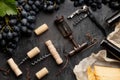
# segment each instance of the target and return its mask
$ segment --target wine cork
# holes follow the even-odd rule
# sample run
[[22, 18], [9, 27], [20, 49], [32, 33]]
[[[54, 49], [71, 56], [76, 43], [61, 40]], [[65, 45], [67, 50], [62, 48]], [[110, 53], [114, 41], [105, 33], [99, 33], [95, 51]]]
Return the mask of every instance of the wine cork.
[[35, 56], [39, 53], [40, 53], [40, 51], [38, 47], [36, 47], [34, 48], [27, 53], [27, 55], [29, 58], [33, 58]]
[[36, 35], [39, 35], [48, 30], [48, 28], [47, 24], [44, 24], [42, 25], [36, 29], [34, 31]]
[[45, 43], [49, 50], [55, 60], [57, 64], [62, 64], [63, 62], [63, 61], [56, 49], [52, 43], [51, 40], [46, 41]]
[[7, 60], [9, 61], [7, 61], [10, 67], [16, 75], [17, 77], [21, 75], [22, 73], [22, 72], [17, 65], [11, 57], [10, 59]]
[[46, 67], [43, 68], [39, 71], [36, 73], [36, 77], [39, 79], [40, 79], [49, 73]]

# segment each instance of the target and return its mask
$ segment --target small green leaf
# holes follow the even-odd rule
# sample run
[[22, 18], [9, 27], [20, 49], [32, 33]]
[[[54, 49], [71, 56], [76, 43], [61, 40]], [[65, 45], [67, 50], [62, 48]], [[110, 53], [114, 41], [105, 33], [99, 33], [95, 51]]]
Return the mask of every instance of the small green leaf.
[[17, 11], [15, 3], [17, 1], [13, 0], [0, 0], [0, 16], [2, 17], [6, 15], [6, 14], [9, 15], [17, 15]]

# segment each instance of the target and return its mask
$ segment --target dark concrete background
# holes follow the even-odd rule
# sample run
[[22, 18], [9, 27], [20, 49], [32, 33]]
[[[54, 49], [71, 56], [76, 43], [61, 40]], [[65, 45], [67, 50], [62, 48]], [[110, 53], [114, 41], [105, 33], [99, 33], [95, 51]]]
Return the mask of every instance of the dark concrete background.
[[[72, 2], [70, 0], [66, 0], [64, 4], [62, 4], [59, 11], [55, 12], [52, 14], [46, 14], [42, 12], [41, 12], [37, 15], [36, 24], [36, 28], [44, 23], [45, 23], [49, 26], [49, 30], [43, 34], [39, 36], [37, 36], [33, 33], [32, 37], [28, 38], [23, 38], [19, 43], [19, 45], [17, 49], [16, 48], [16, 52], [13, 56], [14, 61], [18, 64], [26, 55], [27, 52], [36, 46], [40, 48], [41, 52], [40, 53], [36, 58], [29, 60], [28, 60], [23, 64], [19, 68], [23, 71], [23, 75], [17, 78], [13, 72], [11, 71], [9, 75], [7, 76], [0, 72], [0, 80], [26, 80], [26, 76], [27, 72], [26, 69], [27, 67], [30, 71], [30, 75], [31, 79], [29, 80], [37, 80], [35, 76], [35, 73], [44, 67], [47, 67], [49, 71], [49, 74], [40, 80], [76, 80], [73, 71], [74, 66], [78, 64], [82, 59], [88, 56], [93, 52], [97, 52], [101, 49], [100, 44], [101, 40], [105, 38], [104, 37], [101, 32], [96, 26], [93, 22], [91, 22], [89, 18], [84, 19], [83, 21], [76, 26], [74, 28], [72, 25], [73, 22], [71, 22], [77, 18], [77, 15], [74, 19], [70, 20], [66, 20], [70, 26], [73, 32], [74, 37], [76, 41], [80, 44], [81, 44], [84, 42], [88, 41], [85, 36], [86, 33], [90, 33], [93, 37], [98, 39], [98, 43], [96, 45], [89, 49], [83, 52], [81, 52], [71, 57], [69, 63], [66, 68], [60, 75], [56, 76], [55, 75], [58, 70], [65, 64], [65, 59], [63, 51], [64, 50], [68, 51], [68, 52], [72, 50], [73, 48], [72, 44], [66, 39], [64, 39], [60, 32], [57, 29], [54, 25], [53, 22], [56, 18], [56, 16], [61, 16], [62, 14], [65, 18], [78, 8], [76, 8], [74, 7]], [[34, 61], [37, 58], [41, 56], [49, 53], [44, 43], [48, 40], [52, 40], [53, 43], [57, 49], [61, 57], [63, 58], [64, 62], [63, 64], [58, 66], [55, 61], [51, 56], [40, 62], [34, 66], [33, 67], [30, 63]], [[103, 5], [103, 8], [99, 10], [97, 10], [94, 14], [100, 23], [103, 25], [106, 17], [112, 13], [112, 12], [110, 9]], [[7, 65], [6, 58], [4, 54], [0, 54], [0, 67], [7, 69], [9, 66]], [[111, 28], [107, 27], [106, 31], [108, 34], [110, 29], [111, 31]]]

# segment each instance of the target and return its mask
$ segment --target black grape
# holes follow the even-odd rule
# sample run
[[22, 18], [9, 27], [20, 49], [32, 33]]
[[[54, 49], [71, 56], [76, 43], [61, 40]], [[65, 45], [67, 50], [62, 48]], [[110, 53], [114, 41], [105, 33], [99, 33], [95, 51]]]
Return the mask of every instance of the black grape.
[[25, 3], [24, 8], [26, 11], [30, 11], [31, 9], [31, 8], [27, 3], [26, 5]]
[[50, 5], [46, 8], [47, 12], [53, 12], [55, 8], [53, 5]]
[[40, 7], [40, 5], [41, 5], [39, 0], [37, 0], [34, 2], [35, 6]]
[[34, 11], [30, 11], [30, 15], [35, 16], [36, 14], [36, 12]]
[[32, 30], [34, 29], [35, 25], [33, 22], [32, 24], [31, 24], [28, 26], [27, 27]]
[[35, 6], [33, 3], [32, 8], [35, 12], [39, 12], [39, 8], [37, 6], [36, 8], [36, 4]]
[[10, 40], [13, 38], [13, 34], [9, 31], [7, 34], [7, 39]]
[[29, 5], [33, 5], [34, 1], [30, 0], [28, 0], [28, 3]]
[[19, 32], [20, 30], [20, 28], [16, 26], [15, 25], [13, 29], [15, 32]]
[[22, 25], [27, 25], [27, 19], [25, 18], [24, 17], [21, 21]]
[[24, 25], [21, 29], [22, 34], [23, 34], [27, 31], [27, 27], [25, 26]]
[[7, 33], [3, 32], [2, 35], [5, 40], [7, 36]]
[[35, 16], [29, 16], [28, 15], [27, 20], [31, 23], [35, 22], [36, 18]]
[[0, 41], [0, 45], [3, 47], [6, 45], [6, 41], [3, 39]]
[[28, 15], [26, 11], [24, 10], [22, 10], [21, 13], [22, 17], [27, 17]]
[[0, 40], [2, 40], [3, 36], [2, 38], [2, 34], [0, 34]]
[[12, 19], [9, 21], [10, 25], [14, 25], [18, 22], [17, 21], [16, 19]]
[[13, 32], [13, 37], [17, 37], [18, 35], [18, 33], [17, 32]]

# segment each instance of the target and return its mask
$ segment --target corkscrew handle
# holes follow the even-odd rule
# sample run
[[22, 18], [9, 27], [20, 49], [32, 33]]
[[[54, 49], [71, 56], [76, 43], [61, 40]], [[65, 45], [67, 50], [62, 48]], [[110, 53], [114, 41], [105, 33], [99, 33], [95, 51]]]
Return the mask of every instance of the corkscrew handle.
[[49, 50], [51, 54], [55, 60], [57, 64], [62, 64], [63, 62], [63, 61], [56, 49], [51, 40], [46, 41], [45, 43]]

